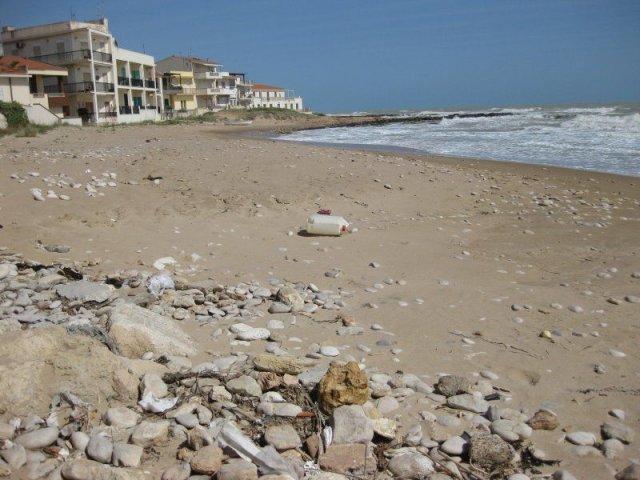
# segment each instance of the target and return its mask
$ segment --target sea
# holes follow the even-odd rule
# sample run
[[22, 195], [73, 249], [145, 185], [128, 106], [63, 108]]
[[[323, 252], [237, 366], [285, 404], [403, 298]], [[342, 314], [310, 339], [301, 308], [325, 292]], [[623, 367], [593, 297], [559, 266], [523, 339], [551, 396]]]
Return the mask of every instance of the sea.
[[[413, 117], [434, 116], [436, 121], [401, 122], [374, 126], [353, 126], [299, 131], [278, 137], [283, 140], [324, 144], [358, 146], [370, 149], [410, 149], [416, 153], [547, 165], [640, 177], [640, 103], [619, 104], [470, 108], [460, 109], [387, 112], [382, 115], [408, 120]], [[349, 116], [361, 116], [378, 112], [354, 112]]]

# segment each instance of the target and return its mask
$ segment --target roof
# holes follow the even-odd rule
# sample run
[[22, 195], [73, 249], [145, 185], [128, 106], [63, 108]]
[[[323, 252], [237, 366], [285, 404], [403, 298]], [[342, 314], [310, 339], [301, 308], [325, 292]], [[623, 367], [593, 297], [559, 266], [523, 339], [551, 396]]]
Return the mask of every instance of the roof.
[[200, 63], [210, 65], [214, 65], [219, 66], [223, 65], [223, 64], [214, 60], [198, 58], [199, 57], [185, 56], [173, 55], [170, 57], [185, 59], [189, 60], [192, 62], [196, 63]]
[[16, 56], [5, 56], [0, 58], [0, 65], [17, 70], [23, 73], [32, 73], [47, 72], [51, 74], [68, 75], [67, 69], [45, 63]]
[[284, 91], [285, 89], [281, 87], [267, 85], [265, 84], [255, 84], [255, 82], [252, 86], [253, 91], [254, 90], [258, 90], [279, 91]]
[[26, 71], [13, 68], [0, 64], [0, 76], [23, 76], [28, 77], [29, 75]]

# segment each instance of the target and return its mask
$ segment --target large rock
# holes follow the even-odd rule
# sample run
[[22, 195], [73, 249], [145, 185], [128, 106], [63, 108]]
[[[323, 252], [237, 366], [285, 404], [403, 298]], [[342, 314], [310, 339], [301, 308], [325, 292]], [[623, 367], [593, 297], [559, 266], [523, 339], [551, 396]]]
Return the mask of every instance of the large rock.
[[57, 286], [55, 290], [58, 295], [71, 301], [92, 302], [101, 303], [109, 299], [114, 291], [114, 287], [107, 284], [98, 283], [82, 280]]
[[615, 479], [618, 480], [640, 480], [640, 465], [633, 463], [624, 469], [616, 474]]
[[222, 451], [219, 447], [211, 445], [212, 446], [206, 446], [200, 449], [191, 459], [190, 463], [192, 471], [196, 473], [200, 473], [208, 475], [212, 475], [214, 473], [220, 468], [222, 460]]
[[57, 427], [48, 427], [22, 434], [15, 439], [15, 442], [28, 449], [39, 449], [50, 445], [55, 442], [59, 434], [59, 431]]
[[362, 372], [356, 362], [352, 361], [344, 365], [332, 364], [319, 383], [319, 397], [321, 409], [330, 415], [335, 408], [345, 405], [362, 405], [367, 401], [369, 392], [367, 375]]
[[118, 395], [112, 373], [125, 366], [124, 359], [116, 356], [97, 340], [84, 336], [69, 336], [63, 328], [51, 327], [19, 331], [0, 337], [0, 409], [6, 410], [7, 415], [23, 416], [32, 413], [47, 416], [49, 412], [49, 403], [54, 395], [62, 391], [71, 391], [84, 401], [97, 405], [104, 402], [104, 398], [112, 398]]
[[280, 288], [277, 294], [277, 299], [282, 303], [293, 308], [294, 311], [300, 311], [304, 306], [304, 301], [299, 293], [293, 287], [289, 286], [285, 286]]
[[155, 422], [149, 421], [143, 421], [135, 427], [131, 435], [131, 442], [136, 445], [147, 447], [160, 444], [166, 440], [168, 436], [169, 426], [169, 422], [165, 420]]
[[301, 446], [301, 441], [297, 432], [293, 426], [289, 424], [284, 424], [280, 425], [274, 425], [267, 427], [264, 437], [267, 443], [275, 447], [278, 451], [282, 451], [297, 448]]
[[372, 440], [374, 434], [372, 421], [366, 415], [362, 407], [358, 405], [345, 405], [335, 409], [330, 419], [330, 423], [333, 429], [333, 442], [337, 444], [362, 443], [366, 444]]
[[601, 428], [602, 437], [605, 439], [616, 439], [626, 444], [628, 444], [632, 442], [635, 436], [634, 431], [629, 427], [620, 422], [614, 421], [608, 421], [603, 424]]
[[125, 304], [117, 305], [111, 312], [109, 324], [109, 334], [116, 340], [123, 355], [134, 358], [140, 358], [145, 352], [150, 351], [158, 354], [165, 353], [172, 355], [193, 356], [198, 352], [193, 339], [173, 320], [132, 304]]
[[469, 456], [472, 463], [488, 470], [492, 470], [510, 462], [514, 455], [514, 451], [510, 444], [501, 439], [498, 435], [492, 434], [480, 434], [472, 437], [470, 441]]
[[439, 378], [439, 380], [436, 387], [439, 393], [447, 397], [453, 396], [458, 394], [469, 393], [471, 392], [472, 383], [467, 379], [463, 377], [454, 375], [447, 375]]

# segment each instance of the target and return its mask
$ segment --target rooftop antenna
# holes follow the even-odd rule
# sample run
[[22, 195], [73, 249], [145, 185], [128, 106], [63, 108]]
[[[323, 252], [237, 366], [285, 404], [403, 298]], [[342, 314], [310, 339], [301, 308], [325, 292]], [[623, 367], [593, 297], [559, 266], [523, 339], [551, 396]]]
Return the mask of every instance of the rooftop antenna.
[[70, 20], [73, 21], [75, 20], [75, 15], [73, 11], [73, 7], [70, 7]]

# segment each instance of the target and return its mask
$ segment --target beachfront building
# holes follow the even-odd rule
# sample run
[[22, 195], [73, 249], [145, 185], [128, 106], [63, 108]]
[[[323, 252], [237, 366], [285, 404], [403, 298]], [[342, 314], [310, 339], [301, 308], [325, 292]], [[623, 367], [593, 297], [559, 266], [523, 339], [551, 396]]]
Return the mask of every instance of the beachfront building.
[[[9, 56], [0, 58], [0, 67], [12, 69], [23, 74], [28, 77], [26, 92], [23, 87], [24, 82], [20, 81], [18, 91], [14, 93], [17, 85], [15, 80], [11, 81], [13, 88], [9, 92], [9, 96], [0, 93], [0, 101], [15, 101], [25, 106], [28, 115], [39, 120], [33, 123], [55, 123], [64, 116], [64, 109], [66, 105], [66, 100], [63, 90], [64, 81], [68, 75], [67, 69], [20, 57]], [[46, 121], [46, 117], [50, 118]]]
[[[63, 110], [66, 117], [79, 117], [84, 123], [126, 122], [157, 119], [157, 92], [154, 79], [154, 57], [119, 48], [108, 27], [108, 19], [101, 19], [82, 22], [74, 20], [22, 28], [8, 26], [2, 27], [2, 42], [5, 55], [20, 56], [64, 68], [69, 73], [63, 86], [64, 100]], [[138, 81], [126, 83], [125, 79], [132, 79], [135, 74], [137, 80], [144, 80], [141, 87]], [[122, 85], [117, 81], [122, 72]]]
[[0, 101], [7, 102], [16, 102], [24, 105], [29, 103], [31, 98], [30, 93], [29, 83], [30, 76], [27, 72], [1, 64], [0, 65]]
[[278, 108], [302, 111], [303, 107], [302, 97], [296, 96], [292, 90], [286, 90], [281, 87], [273, 86], [262, 84], [253, 84], [251, 88], [252, 92], [250, 108]]
[[197, 114], [212, 111], [218, 111], [223, 109], [249, 106], [250, 102], [251, 82], [248, 81], [243, 73], [232, 73], [221, 70], [222, 64], [212, 60], [188, 56], [178, 56], [174, 55], [158, 61], [157, 68], [163, 79], [163, 92], [165, 110], [185, 114]]

